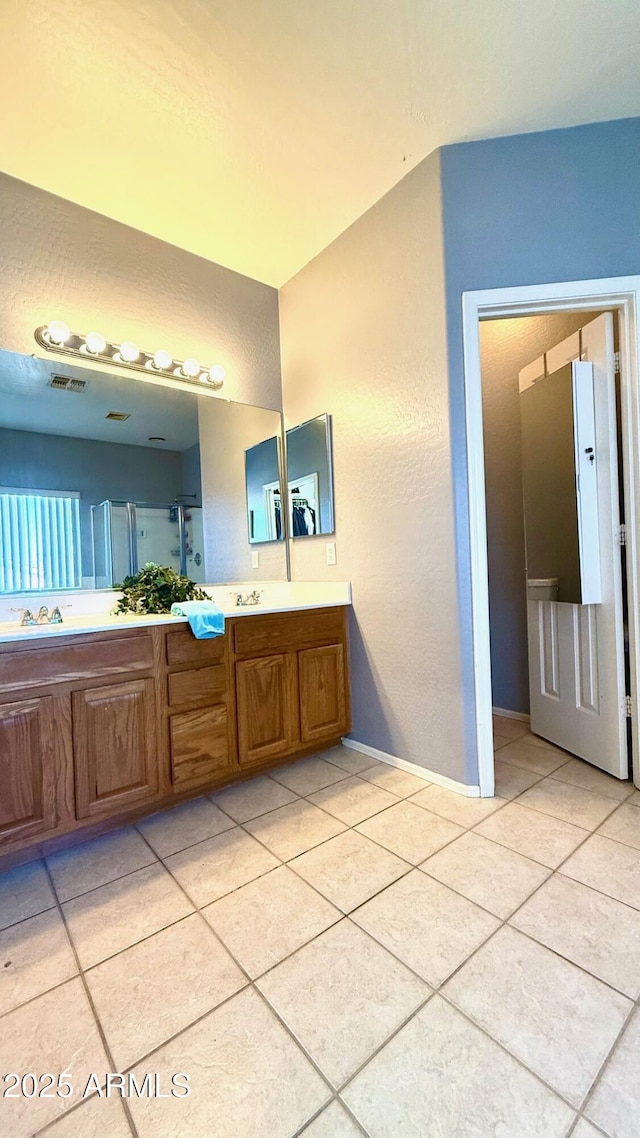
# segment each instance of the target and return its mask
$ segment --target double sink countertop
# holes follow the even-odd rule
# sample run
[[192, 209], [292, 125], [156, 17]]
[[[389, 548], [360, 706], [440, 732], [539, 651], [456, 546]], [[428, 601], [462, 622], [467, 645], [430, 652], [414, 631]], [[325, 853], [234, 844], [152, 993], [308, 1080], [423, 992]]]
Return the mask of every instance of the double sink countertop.
[[[112, 611], [120, 596], [116, 591], [102, 590], [0, 597], [0, 643], [36, 640], [165, 624], [185, 625], [185, 618], [161, 614], [143, 615], [127, 614], [115, 615]], [[314, 608], [351, 605], [351, 590], [349, 582], [258, 582], [254, 581], [204, 587], [209, 596], [222, 610], [226, 618], [294, 611]], [[11, 610], [28, 608], [36, 615], [41, 604], [46, 604], [50, 610], [57, 605], [62, 609], [63, 623], [22, 626]], [[236, 594], [248, 595], [256, 589], [261, 593], [259, 603], [250, 605], [236, 605]]]

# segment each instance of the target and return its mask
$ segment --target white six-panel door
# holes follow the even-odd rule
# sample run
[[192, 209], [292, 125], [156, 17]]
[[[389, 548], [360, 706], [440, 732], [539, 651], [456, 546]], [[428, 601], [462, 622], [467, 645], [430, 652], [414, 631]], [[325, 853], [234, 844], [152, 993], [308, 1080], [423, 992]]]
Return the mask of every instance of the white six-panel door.
[[[582, 327], [580, 358], [580, 337], [577, 332], [547, 353], [547, 373], [553, 372], [571, 360], [581, 358], [593, 363], [596, 455], [602, 594], [602, 602], [594, 606], [528, 600], [528, 639], [531, 717], [531, 731], [619, 778], [628, 778], [621, 553], [619, 542], [620, 525], [613, 322], [612, 314], [606, 313]], [[540, 366], [537, 360], [520, 374], [532, 374]]]

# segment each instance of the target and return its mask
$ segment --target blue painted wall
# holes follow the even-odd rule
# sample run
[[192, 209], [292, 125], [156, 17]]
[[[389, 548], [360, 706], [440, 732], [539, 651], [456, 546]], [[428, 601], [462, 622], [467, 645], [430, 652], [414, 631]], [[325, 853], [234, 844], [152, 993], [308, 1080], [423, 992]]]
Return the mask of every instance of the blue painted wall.
[[640, 273], [640, 117], [556, 131], [507, 137], [445, 147], [440, 151], [449, 357], [451, 444], [456, 513], [457, 567], [468, 771], [471, 777], [477, 768], [475, 757], [468, 502], [466, 484], [461, 302], [463, 291], [596, 278]]
[[140, 446], [126, 445], [1, 428], [0, 433], [0, 485], [27, 488], [79, 492], [81, 496], [82, 575], [91, 576], [93, 572], [93, 556], [91, 526], [91, 506], [107, 499], [170, 502], [183, 490], [183, 466], [181, 453]]

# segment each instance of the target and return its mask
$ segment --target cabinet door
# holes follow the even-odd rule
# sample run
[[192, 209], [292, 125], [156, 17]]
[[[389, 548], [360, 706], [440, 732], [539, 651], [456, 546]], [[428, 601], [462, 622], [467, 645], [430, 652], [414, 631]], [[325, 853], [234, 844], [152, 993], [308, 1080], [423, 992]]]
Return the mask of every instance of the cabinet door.
[[158, 786], [156, 743], [156, 715], [153, 679], [141, 679], [73, 693], [73, 718], [77, 817], [83, 818], [117, 813], [119, 809], [153, 796]]
[[230, 751], [228, 735], [227, 708], [225, 703], [213, 706], [172, 715], [170, 719], [170, 734], [172, 781], [177, 791], [208, 784], [223, 772], [230, 764]]
[[299, 651], [298, 657], [300, 694], [301, 736], [303, 744], [322, 738], [334, 738], [348, 730], [345, 680], [344, 651], [342, 643]]
[[0, 705], [0, 845], [55, 828], [57, 820], [56, 803], [53, 704], [52, 697], [40, 697]]
[[239, 760], [241, 765], [257, 764], [290, 752], [299, 741], [297, 662], [296, 653], [284, 653], [238, 662], [236, 667]]

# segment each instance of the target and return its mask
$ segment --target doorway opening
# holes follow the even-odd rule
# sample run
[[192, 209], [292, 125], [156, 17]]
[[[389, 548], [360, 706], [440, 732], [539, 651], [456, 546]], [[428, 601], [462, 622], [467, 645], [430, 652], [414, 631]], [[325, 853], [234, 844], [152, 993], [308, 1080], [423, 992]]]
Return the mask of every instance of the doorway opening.
[[[562, 312], [482, 320], [480, 326], [491, 656], [496, 776], [507, 787], [518, 782], [508, 764], [551, 774], [574, 756], [618, 779], [629, 779], [627, 624], [623, 550], [624, 520], [617, 356], [617, 313]], [[607, 786], [575, 762], [563, 774], [594, 786]], [[529, 745], [548, 747], [531, 755]]]
[[[562, 334], [594, 322], [601, 312], [615, 313], [619, 335], [619, 406], [618, 417], [625, 510], [626, 544], [623, 551], [628, 607], [628, 651], [623, 685], [633, 728], [639, 680], [640, 615], [638, 605], [640, 579], [637, 558], [639, 463], [638, 304], [640, 300], [640, 277], [467, 293], [463, 298], [466, 418], [470, 519], [475, 701], [480, 793], [484, 796], [494, 794], [493, 706], [524, 715], [520, 709], [527, 669], [523, 662], [522, 642], [515, 654], [513, 668], [505, 661], [510, 674], [498, 677], [494, 659], [494, 687], [510, 694], [493, 699], [491, 640], [499, 641], [509, 623], [523, 625], [523, 615], [529, 605], [524, 576], [515, 612], [494, 597], [504, 583], [496, 572], [495, 521], [489, 516], [492, 566], [493, 628], [489, 615], [489, 564], [487, 540], [487, 488], [493, 496], [496, 488], [489, 468], [486, 481], [481, 348], [485, 339], [485, 373], [492, 342], [499, 335], [498, 323], [503, 325], [502, 333], [527, 332], [526, 319], [543, 316], [548, 317], [549, 342], [540, 346], [539, 357], [562, 341]], [[591, 606], [548, 604], [546, 610], [583, 609], [582, 621]], [[637, 786], [640, 782], [639, 756], [633, 753], [633, 776]], [[502, 550], [503, 569], [507, 576], [515, 570]], [[565, 741], [553, 738], [545, 731], [546, 738], [569, 750]], [[535, 362], [535, 346], [531, 357], [518, 371]], [[533, 345], [535, 323], [528, 326]], [[505, 545], [505, 533], [498, 532], [498, 541]], [[514, 324], [503, 323], [509, 318], [519, 318]], [[520, 730], [513, 719], [513, 734]], [[490, 463], [497, 461], [492, 449]], [[537, 332], [545, 336], [540, 323]], [[491, 515], [495, 502], [489, 501]]]

